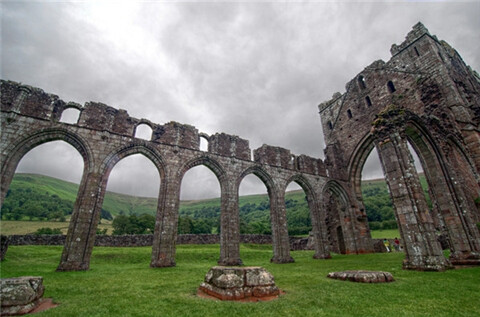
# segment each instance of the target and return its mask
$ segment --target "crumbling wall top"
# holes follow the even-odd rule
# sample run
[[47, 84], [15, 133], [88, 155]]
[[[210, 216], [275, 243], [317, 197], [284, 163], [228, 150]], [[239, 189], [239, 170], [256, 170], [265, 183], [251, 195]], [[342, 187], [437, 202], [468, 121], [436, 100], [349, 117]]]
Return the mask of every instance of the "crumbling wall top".
[[[411, 44], [421, 37], [426, 34], [430, 35], [430, 34], [427, 28], [420, 22], [418, 22], [407, 35], [404, 42], [403, 41], [400, 45], [392, 44], [390, 51], [392, 56], [396, 55], [397, 54]], [[433, 38], [436, 39], [435, 35]]]
[[247, 160], [251, 160], [251, 151], [249, 145], [249, 141], [234, 135], [230, 135], [223, 133], [217, 133], [209, 137], [208, 150], [211, 153], [226, 156], [233, 156], [242, 159]]

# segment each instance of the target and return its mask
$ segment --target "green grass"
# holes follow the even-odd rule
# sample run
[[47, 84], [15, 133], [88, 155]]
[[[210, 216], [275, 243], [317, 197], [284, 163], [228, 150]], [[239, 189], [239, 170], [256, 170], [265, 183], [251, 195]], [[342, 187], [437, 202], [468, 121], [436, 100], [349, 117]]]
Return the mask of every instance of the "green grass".
[[[245, 265], [259, 265], [268, 269], [275, 277], [276, 283], [286, 293], [278, 299], [270, 302], [246, 303], [213, 301], [196, 297], [196, 290], [210, 267], [215, 265], [219, 255], [219, 245], [180, 245], [177, 249], [177, 266], [172, 268], [153, 269], [149, 267], [151, 248], [112, 248], [96, 247], [93, 252], [90, 270], [85, 272], [55, 272], [62, 251], [62, 247], [42, 246], [10, 246], [1, 268], [1, 277], [36, 275], [44, 276], [45, 297], [52, 298], [61, 305], [37, 316], [256, 316], [479, 316], [480, 267], [442, 272], [427, 272], [405, 271], [401, 269], [402, 253], [355, 255], [335, 255], [329, 260], [313, 260], [311, 251], [292, 251], [295, 263], [278, 265], [268, 262], [272, 254], [270, 245], [241, 245], [241, 256]], [[352, 269], [383, 270], [392, 273], [397, 281], [387, 284], [363, 284], [327, 279], [327, 272]]]
[[400, 238], [400, 235], [398, 229], [386, 229], [384, 230], [372, 230], [371, 233], [371, 237], [374, 239], [385, 239], [385, 238], [389, 239]]

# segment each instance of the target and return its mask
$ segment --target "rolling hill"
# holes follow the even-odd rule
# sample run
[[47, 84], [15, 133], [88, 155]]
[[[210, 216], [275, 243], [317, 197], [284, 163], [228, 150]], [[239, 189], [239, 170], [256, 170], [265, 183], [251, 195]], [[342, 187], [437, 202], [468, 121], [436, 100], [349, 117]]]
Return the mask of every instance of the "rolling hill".
[[[79, 185], [43, 175], [17, 173], [13, 179], [1, 210], [2, 220], [55, 220], [64, 221], [72, 211]], [[362, 184], [362, 191], [371, 229], [389, 229], [396, 226], [394, 215], [385, 180], [364, 180]], [[259, 195], [240, 196], [239, 207], [241, 222], [241, 231], [245, 233], [270, 233], [269, 200], [267, 194]], [[145, 214], [156, 215], [157, 198], [131, 196], [107, 191], [102, 208], [102, 217], [106, 219], [120, 215]], [[180, 205], [179, 221], [202, 222], [203, 227], [207, 226], [211, 232], [218, 232], [220, 209], [220, 198], [213, 199], [182, 201]], [[290, 234], [304, 234], [311, 230], [311, 225], [308, 208], [304, 192], [301, 190], [286, 192], [287, 218]], [[426, 184], [424, 176], [421, 183]]]

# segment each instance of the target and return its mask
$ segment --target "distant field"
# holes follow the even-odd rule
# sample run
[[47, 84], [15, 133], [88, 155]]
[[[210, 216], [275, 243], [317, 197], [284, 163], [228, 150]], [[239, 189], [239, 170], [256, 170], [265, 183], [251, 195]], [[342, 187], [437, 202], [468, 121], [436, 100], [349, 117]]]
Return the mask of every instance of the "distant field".
[[[1, 234], [5, 235], [22, 234], [30, 234], [36, 231], [41, 228], [51, 228], [53, 229], [58, 228], [62, 230], [62, 233], [66, 234], [69, 226], [69, 222], [60, 222], [38, 221], [10, 221], [2, 220], [0, 223], [0, 230]], [[105, 228], [107, 229], [107, 234], [112, 234], [113, 230], [111, 223], [102, 223], [97, 227], [102, 230]], [[106, 222], [103, 219], [102, 222]]]
[[400, 238], [400, 235], [398, 229], [390, 229], [388, 230], [372, 230], [371, 233], [372, 238], [377, 239], [382, 239], [386, 238], [389, 239], [393, 239], [397, 237]]
[[[28, 234], [33, 233], [40, 228], [48, 227], [53, 229], [56, 228], [60, 228], [65, 235], [68, 229], [69, 222], [28, 221], [0, 221], [0, 230], [1, 234], [5, 235], [22, 234]], [[400, 237], [398, 230], [375, 230], [371, 231], [372, 238], [377, 239], [381, 239], [385, 238], [392, 239], [396, 237]], [[112, 234], [113, 230], [112, 224], [102, 220], [102, 222], [98, 227], [100, 230], [107, 229], [107, 234]], [[298, 235], [306, 237], [309, 235]]]

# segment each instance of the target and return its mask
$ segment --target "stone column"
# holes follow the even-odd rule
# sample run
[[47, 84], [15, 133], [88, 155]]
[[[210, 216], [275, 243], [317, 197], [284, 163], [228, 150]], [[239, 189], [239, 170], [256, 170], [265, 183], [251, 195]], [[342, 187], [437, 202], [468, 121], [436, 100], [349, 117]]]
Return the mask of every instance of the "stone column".
[[[467, 162], [462, 162], [457, 152], [455, 154], [453, 149], [449, 148], [446, 153], [446, 176], [448, 185], [445, 193], [450, 200], [451, 209], [443, 211], [445, 224], [447, 228], [449, 235], [451, 249], [450, 260], [452, 264], [459, 265], [480, 265], [480, 233], [476, 226], [473, 215], [475, 212], [476, 207], [472, 199], [467, 198], [472, 195], [467, 194], [466, 189], [473, 189], [476, 185], [473, 179], [469, 182], [467, 181], [468, 175], [461, 175], [460, 166], [468, 164]], [[448, 189], [450, 189], [450, 195], [448, 195]]]
[[79, 188], [67, 235], [65, 244], [59, 265], [56, 271], [75, 271], [88, 270], [95, 239], [103, 201], [106, 183], [103, 182], [103, 177], [98, 173], [93, 172], [84, 174]]
[[277, 263], [290, 263], [295, 261], [290, 255], [290, 246], [287, 225], [285, 201], [285, 189], [280, 190], [276, 189], [276, 193], [270, 193], [270, 210], [272, 234], [273, 256], [270, 262]]
[[408, 149], [406, 138], [397, 132], [391, 132], [387, 135], [377, 135], [376, 145], [394, 206], [401, 237], [404, 242], [406, 258], [403, 263], [403, 269], [442, 271], [449, 267], [449, 262], [443, 255], [442, 249], [436, 238], [434, 224], [428, 208], [424, 194], [410, 153]]
[[240, 229], [239, 225], [240, 221], [239, 217], [238, 192], [238, 187], [235, 183], [236, 178], [232, 178], [232, 181], [224, 180], [221, 181], [221, 212], [220, 253], [220, 258], [217, 264], [228, 266], [242, 265], [242, 262], [240, 258]]
[[325, 216], [321, 217], [321, 208], [318, 202], [317, 202], [307, 197], [307, 202], [309, 207], [311, 220], [312, 224], [312, 230], [314, 241], [314, 248], [315, 252], [313, 258], [316, 259], [330, 259], [331, 257], [330, 253], [328, 250], [328, 242], [326, 236], [327, 229], [324, 223], [319, 219], [325, 219]]
[[[350, 211], [353, 230], [353, 234], [355, 243], [355, 253], [358, 254], [373, 253], [373, 243], [371, 237], [370, 230], [368, 226], [368, 221], [364, 206], [362, 201], [356, 200], [353, 199], [353, 203], [349, 209]], [[355, 197], [354, 193], [353, 188], [350, 188], [350, 192], [352, 193], [352, 197]]]
[[181, 183], [179, 177], [174, 173], [170, 172], [161, 183], [160, 188], [159, 195], [152, 250], [151, 267], [171, 267], [176, 265], [175, 261], [176, 245], [178, 225], [178, 217], [180, 197], [180, 189]]

